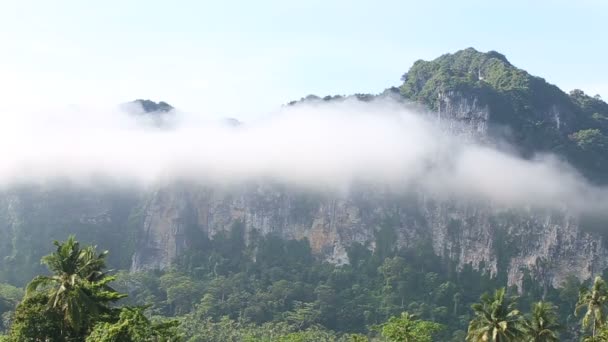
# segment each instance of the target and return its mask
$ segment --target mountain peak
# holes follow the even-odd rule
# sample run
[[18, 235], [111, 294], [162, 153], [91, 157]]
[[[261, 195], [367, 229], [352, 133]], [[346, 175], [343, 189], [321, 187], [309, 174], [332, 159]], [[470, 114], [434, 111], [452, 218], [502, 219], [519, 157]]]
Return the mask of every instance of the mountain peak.
[[518, 89], [527, 89], [530, 85], [532, 76], [525, 71], [517, 68], [510, 63], [504, 55], [496, 51], [480, 52], [472, 47], [452, 53], [445, 54], [431, 61], [418, 60], [402, 78], [404, 82], [400, 89], [404, 96], [430, 104], [435, 100], [437, 94], [449, 91], [467, 91], [488, 87], [503, 91], [508, 91]]
[[138, 99], [131, 102], [132, 104], [139, 105], [143, 111], [143, 113], [166, 113], [172, 111], [174, 107], [163, 101], [155, 102], [151, 100], [147, 99]]
[[608, 105], [599, 96], [591, 97], [578, 90], [573, 91], [568, 95], [556, 86], [511, 64], [504, 55], [496, 51], [480, 52], [472, 47], [452, 53], [445, 54], [431, 61], [418, 60], [402, 78], [403, 82], [399, 89], [402, 97], [423, 104], [444, 117], [449, 117], [473, 126], [475, 130], [493, 134], [501, 141], [507, 141], [526, 157], [541, 152], [550, 152], [564, 157], [587, 176], [596, 181], [608, 181], [606, 174], [608, 164], [606, 144], [608, 133]]
[[501, 61], [506, 64], [512, 66], [505, 56], [497, 51], [491, 50], [487, 52], [482, 52], [471, 47], [458, 51], [452, 54], [446, 54], [439, 58], [446, 57], [450, 57], [454, 58], [474, 61], [476, 59], [480, 59], [486, 61], [491, 59], [495, 59]]

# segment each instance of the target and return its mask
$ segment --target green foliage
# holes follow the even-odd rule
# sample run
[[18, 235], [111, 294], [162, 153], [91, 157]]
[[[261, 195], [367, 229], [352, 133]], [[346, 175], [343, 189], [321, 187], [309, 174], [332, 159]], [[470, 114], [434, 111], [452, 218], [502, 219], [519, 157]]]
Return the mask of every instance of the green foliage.
[[529, 342], [554, 342], [559, 341], [557, 332], [560, 328], [558, 322], [558, 318], [555, 307], [550, 303], [541, 301], [533, 304], [530, 313], [528, 314], [524, 323], [524, 328]]
[[[439, 258], [434, 256], [431, 248], [397, 249], [389, 237], [395, 234], [391, 222], [385, 222], [377, 238], [385, 241], [383, 250], [373, 253], [363, 245], [353, 245], [348, 252], [352, 264], [338, 266], [316, 260], [307, 241], [285, 240], [272, 235], [260, 236], [253, 235], [249, 244], [244, 246], [238, 228], [226, 234], [217, 234], [213, 240], [199, 239], [200, 248], [179, 258], [175, 267], [162, 271], [152, 271], [119, 274], [116, 288], [129, 294], [125, 302], [131, 305], [153, 304], [149, 310], [158, 315], [184, 317], [182, 327], [186, 339], [207, 334], [218, 336], [214, 329], [222, 322], [239, 325], [233, 329], [246, 329], [250, 326], [264, 326], [268, 324], [285, 324], [289, 329], [286, 334], [322, 327], [326, 331], [335, 331], [343, 339], [346, 334], [369, 333], [368, 327], [385, 322], [389, 317], [397, 315], [406, 310], [426, 320], [439, 322], [447, 326], [437, 336], [449, 339], [453, 331], [467, 329], [466, 307], [483, 291], [493, 289], [497, 284], [487, 276], [468, 268], [461, 274], [454, 272]], [[203, 328], [211, 330], [202, 333]]]
[[113, 323], [104, 322], [98, 323], [90, 334], [86, 339], [86, 342], [146, 342], [150, 341], [161, 342], [172, 342], [180, 340], [177, 331], [178, 321], [165, 321], [158, 323], [153, 323], [145, 316], [143, 307], [123, 307], [120, 312], [118, 321]]
[[[177, 341], [177, 321], [162, 321], [154, 324], [144, 314], [144, 308], [125, 307], [120, 310], [109, 305], [127, 296], [116, 291], [108, 284], [116, 279], [105, 272], [105, 259], [107, 252], [97, 253], [94, 246], [81, 247], [72, 235], [66, 242], [55, 242], [56, 251], [42, 258], [42, 262], [47, 265], [52, 274], [48, 276], [37, 276], [27, 286], [25, 298], [17, 307], [10, 330], [9, 341], [122, 341], [126, 342], [161, 341]], [[14, 295], [19, 294], [13, 290]]]
[[72, 332], [63, 330], [62, 315], [58, 310], [52, 308], [48, 306], [49, 299], [48, 295], [43, 293], [37, 293], [26, 298], [16, 309], [8, 338], [10, 342], [29, 341], [45, 341], [56, 342], [65, 341], [74, 336]]
[[606, 311], [608, 303], [608, 287], [605, 282], [601, 277], [596, 277], [590, 290], [586, 288], [581, 289], [575, 311], [575, 315], [579, 315], [580, 311], [585, 310], [585, 314], [582, 321], [583, 328], [591, 331], [591, 337], [596, 337], [596, 336], [600, 329], [604, 327], [606, 322]]
[[0, 284], [0, 318], [1, 316], [0, 325], [0, 331], [4, 331], [8, 328], [11, 317], [12, 312], [20, 301], [22, 300], [24, 293], [22, 289], [13, 286], [8, 284]]
[[[307, 241], [290, 241], [271, 236], [254, 236], [250, 244], [243, 246], [238, 233], [220, 234], [212, 240], [201, 240], [205, 247], [179, 260], [175, 267], [162, 271], [153, 271], [120, 274], [116, 286], [130, 295], [125, 301], [131, 305], [153, 304], [149, 310], [155, 314], [170, 317], [181, 317], [180, 329], [187, 340], [197, 341], [226, 340], [244, 341], [248, 334], [257, 338], [270, 338], [257, 329], [271, 329], [281, 336], [309, 331], [320, 329], [343, 339], [349, 334], [370, 334], [369, 327], [380, 324], [405, 311], [414, 314], [422, 320], [440, 324], [446, 328], [436, 332], [436, 340], [451, 341], [463, 341], [471, 315], [468, 308], [483, 293], [499, 287], [500, 281], [473, 270], [470, 265], [456, 272], [452, 265], [433, 255], [431, 248], [398, 249], [387, 242], [383, 257], [356, 243], [347, 251], [352, 264], [338, 266], [325, 263], [314, 258]], [[573, 311], [580, 282], [570, 277], [563, 290], [558, 291], [530, 279], [525, 281], [526, 294], [519, 301], [527, 306], [544, 296], [559, 304], [559, 324], [566, 324]], [[524, 329], [523, 316], [519, 315], [517, 319]], [[573, 335], [566, 330], [563, 335], [566, 339]], [[577, 322], [572, 318], [569, 323], [575, 327]], [[236, 250], [230, 246], [242, 246]]]
[[520, 312], [517, 308], [516, 298], [508, 296], [505, 289], [502, 288], [495, 291], [493, 295], [486, 293], [481, 296], [480, 302], [472, 305], [475, 316], [470, 322], [466, 339], [470, 342], [484, 342], [489, 341], [493, 342], [508, 341], [523, 341], [525, 334], [524, 323]]
[[571, 140], [573, 140], [577, 145], [579, 147], [585, 151], [596, 151], [601, 153], [608, 151], [608, 137], [603, 134], [600, 129], [587, 129], [583, 130], [580, 130], [570, 135]]
[[189, 342], [241, 341], [246, 342], [271, 342], [282, 341], [289, 342], [293, 341], [314, 342], [318, 341], [335, 342], [355, 342], [368, 341], [365, 336], [357, 334], [348, 334], [340, 335], [316, 325], [300, 330], [284, 322], [274, 323], [267, 323], [259, 325], [231, 320], [227, 317], [222, 317], [219, 321], [215, 322], [208, 318], [200, 320], [192, 317], [186, 317], [182, 325], [182, 330], [186, 331], [186, 335], [190, 336]]
[[[182, 338], [186, 341], [365, 341], [369, 340], [406, 341], [525, 341], [556, 341], [558, 325], [567, 323], [576, 330], [578, 323], [567, 316], [574, 309], [579, 281], [568, 277], [560, 292], [526, 281], [527, 294], [519, 299], [532, 305], [531, 312], [524, 317], [516, 308], [516, 298], [507, 296], [505, 288], [481, 296], [481, 302], [472, 305], [472, 318], [466, 308], [480, 293], [496, 287], [498, 283], [468, 266], [456, 273], [438, 257], [432, 257], [426, 248], [398, 249], [387, 244], [384, 258], [360, 245], [353, 245], [348, 252], [353, 264], [337, 266], [321, 262], [313, 257], [307, 241], [287, 241], [272, 236], [256, 237], [247, 247], [243, 243], [241, 232], [236, 225], [230, 234], [218, 235], [217, 240], [201, 241], [207, 247], [179, 261], [174, 268], [136, 273], [123, 272], [112, 278], [104, 272], [106, 253], [96, 253], [94, 247], [82, 247], [72, 238], [56, 245], [56, 251], [43, 259], [53, 274], [37, 277], [28, 287], [27, 295], [14, 313], [7, 341], [39, 340], [54, 341], [176, 341]], [[589, 336], [598, 341], [604, 333], [603, 314], [596, 303], [603, 303], [605, 286], [599, 277], [592, 288], [581, 293], [577, 311], [589, 308], [583, 322], [597, 322], [595, 332]], [[21, 295], [20, 289], [0, 286], [0, 293], [17, 300]], [[560, 304], [560, 310], [545, 301], [532, 304], [539, 293]], [[132, 296], [127, 298], [108, 286], [115, 280], [114, 285]], [[127, 305], [121, 308], [109, 306], [118, 300]], [[562, 335], [567, 339], [575, 335], [565, 330]], [[378, 325], [378, 334], [369, 329]]]
[[24, 295], [24, 291], [22, 289], [9, 284], [0, 283], [0, 305], [15, 305], [22, 299]]
[[40, 289], [49, 297], [49, 307], [60, 312], [66, 327], [77, 333], [89, 331], [93, 324], [101, 315], [110, 314], [111, 310], [108, 304], [125, 297], [109, 287], [108, 283], [114, 280], [113, 276], [109, 277], [104, 273], [106, 252], [97, 254], [95, 247], [89, 246], [81, 249], [79, 244], [72, 235], [66, 242], [55, 242], [56, 252], [42, 258], [42, 262], [47, 265], [53, 276], [38, 276], [29, 283], [26, 289], [26, 296], [30, 296]]
[[447, 106], [461, 106], [466, 113], [468, 107], [482, 109], [487, 108], [489, 115], [488, 129], [490, 134], [498, 134], [500, 139], [508, 141], [516, 147], [523, 156], [528, 157], [540, 152], [552, 152], [567, 160], [589, 178], [601, 182], [608, 182], [608, 168], [606, 136], [608, 136], [608, 104], [598, 96], [591, 97], [579, 90], [572, 91], [569, 95], [539, 77], [535, 77], [509, 63], [505, 57], [495, 52], [481, 53], [471, 47], [452, 54], [446, 54], [432, 61], [417, 61], [404, 76], [400, 91], [405, 98], [422, 103], [434, 111], [445, 112]]
[[586, 336], [583, 338], [583, 342], [608, 342], [608, 327], [604, 326], [597, 332], [596, 336]]
[[381, 335], [389, 341], [398, 342], [432, 342], [434, 334], [443, 328], [441, 325], [433, 322], [418, 320], [412, 315], [404, 311], [399, 317], [392, 317], [385, 323], [381, 327]]

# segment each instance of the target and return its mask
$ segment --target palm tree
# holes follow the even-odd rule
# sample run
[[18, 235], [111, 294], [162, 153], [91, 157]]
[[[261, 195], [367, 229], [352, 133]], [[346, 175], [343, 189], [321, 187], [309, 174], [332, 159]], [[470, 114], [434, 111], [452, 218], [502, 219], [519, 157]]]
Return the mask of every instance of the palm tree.
[[595, 337], [599, 329], [603, 327], [605, 322], [605, 311], [608, 300], [608, 288], [602, 278], [598, 276], [595, 279], [591, 289], [582, 289], [579, 294], [579, 298], [575, 308], [575, 316], [583, 309], [586, 308], [586, 312], [582, 321], [584, 329], [592, 326], [592, 337]]
[[487, 293], [483, 294], [480, 298], [480, 302], [472, 305], [475, 316], [469, 324], [466, 340], [469, 342], [501, 342], [522, 341], [524, 337], [523, 323], [520, 311], [516, 307], [516, 297], [506, 297], [505, 288], [502, 288], [495, 291], [493, 296]]
[[586, 337], [581, 341], [586, 342], [608, 342], [608, 330], [606, 326], [604, 326], [596, 332], [596, 336], [589, 336]]
[[109, 303], [125, 297], [112, 289], [107, 284], [115, 279], [104, 274], [106, 252], [97, 254], [95, 247], [89, 246], [82, 249], [74, 237], [70, 236], [66, 242], [55, 242], [56, 251], [42, 259], [42, 263], [46, 264], [49, 269], [53, 274], [49, 276], [38, 276], [29, 283], [26, 289], [26, 298], [41, 289], [46, 293], [49, 299], [49, 307], [62, 313], [65, 326], [77, 333], [88, 330], [100, 314], [110, 312]]
[[527, 341], [532, 342], [554, 342], [559, 341], [558, 335], [556, 332], [560, 327], [557, 322], [558, 318], [554, 307], [551, 303], [539, 301], [539, 302], [533, 304], [531, 308], [531, 312], [525, 321], [525, 330], [528, 337]]

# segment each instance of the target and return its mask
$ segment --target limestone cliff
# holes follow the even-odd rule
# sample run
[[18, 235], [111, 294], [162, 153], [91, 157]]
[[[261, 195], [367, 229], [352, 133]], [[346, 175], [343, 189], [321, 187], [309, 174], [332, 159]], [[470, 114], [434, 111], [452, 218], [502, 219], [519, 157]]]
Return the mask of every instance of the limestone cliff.
[[[223, 230], [229, 230], [235, 222], [243, 222], [246, 241], [253, 234], [276, 234], [287, 239], [308, 239], [313, 251], [320, 257], [338, 264], [349, 263], [347, 252], [350, 245], [357, 242], [373, 250], [383, 233], [395, 246], [432, 248], [433, 252], [459, 268], [469, 265], [504, 278], [510, 284], [522, 285], [524, 273], [529, 272], [546, 285], [558, 286], [570, 273], [584, 280], [608, 267], [608, 249], [602, 235], [586, 229], [581, 218], [565, 209], [561, 211], [507, 208], [495, 204], [439, 199], [418, 190], [398, 195], [386, 189], [355, 187], [346, 193], [304, 191], [269, 181], [229, 186], [174, 184], [150, 190], [119, 189], [103, 191], [56, 187], [3, 190], [0, 194], [0, 250], [2, 259], [0, 277], [21, 284], [40, 271], [36, 261], [48, 251], [48, 240], [65, 238], [68, 233], [76, 233], [81, 241], [94, 241], [104, 248], [113, 249], [114, 265], [134, 270], [167, 267], [181, 253], [190, 248], [192, 235], [201, 233], [211, 237]], [[595, 183], [605, 182], [608, 171], [607, 152], [598, 143], [589, 149], [589, 134], [575, 134], [583, 130], [593, 130], [592, 139], [608, 134], [602, 118], [608, 116], [605, 103], [578, 92], [568, 95], [553, 86], [514, 67], [501, 55], [493, 52], [485, 54], [468, 49], [430, 62], [418, 61], [403, 78], [404, 84], [387, 92], [404, 102], [422, 104], [453, 133], [486, 144], [498, 146], [506, 140], [525, 158], [537, 152], [552, 152], [568, 160]], [[12, 265], [33, 264], [31, 270], [16, 270]], [[375, 97], [358, 95], [359, 100], [370, 101]], [[327, 97], [323, 101], [338, 101], [343, 97]]]
[[475, 203], [464, 203], [453, 201], [438, 202], [419, 194], [400, 196], [380, 191], [354, 190], [347, 196], [306, 193], [269, 185], [250, 185], [244, 189], [232, 190], [205, 188], [168, 188], [157, 191], [144, 209], [143, 233], [132, 264], [134, 270], [167, 266], [188, 244], [186, 226], [190, 225], [211, 236], [222, 230], [229, 230], [235, 222], [244, 222], [246, 239], [253, 232], [264, 234], [276, 234], [287, 239], [307, 238], [314, 252], [325, 259], [338, 264], [348, 262], [347, 247], [356, 242], [374, 248], [377, 234], [385, 228], [395, 233], [395, 244], [400, 247], [415, 247], [429, 241], [435, 253], [455, 262], [459, 269], [468, 264], [496, 275], [500, 272], [508, 275], [509, 284], [521, 285], [525, 269], [549, 285], [557, 286], [570, 274], [583, 280], [608, 267], [608, 250], [601, 239], [582, 230], [575, 218], [559, 212], [508, 209]]
[[[396, 245], [410, 248], [428, 241], [435, 253], [455, 262], [458, 268], [468, 264], [496, 275], [505, 274], [509, 284], [522, 285], [524, 271], [530, 272], [547, 285], [558, 286], [570, 273], [584, 280], [606, 268], [608, 251], [602, 238], [587, 231], [580, 223], [581, 218], [565, 210], [561, 212], [506, 208], [488, 203], [466, 203], [454, 200], [438, 200], [418, 191], [399, 196], [378, 189], [366, 190], [353, 189], [346, 195], [304, 193], [268, 184], [251, 185], [231, 190], [214, 188], [162, 189], [145, 205], [143, 226], [144, 236], [133, 260], [133, 269], [165, 266], [189, 244], [183, 230], [184, 221], [212, 237], [219, 230], [227, 230], [236, 220], [244, 223], [246, 236], [255, 231], [264, 234], [274, 233], [286, 238], [307, 238], [316, 254], [336, 263], [348, 263], [346, 250], [355, 241], [373, 249], [378, 231], [388, 228], [394, 231]], [[590, 111], [578, 105], [576, 101], [592, 101], [583, 94], [580, 100], [573, 99], [554, 86], [511, 65], [505, 57], [495, 52], [481, 53], [473, 49], [466, 49], [430, 62], [418, 61], [403, 78], [404, 84], [398, 89], [389, 89], [379, 96], [399, 96], [399, 101], [422, 103], [430, 109], [429, 113], [450, 131], [466, 139], [497, 146], [506, 141], [525, 157], [538, 152], [552, 152], [572, 161], [580, 171], [589, 175], [598, 174], [597, 165], [589, 167], [578, 158], [585, 153], [576, 147], [570, 135], [582, 128], [600, 124], [589, 120]], [[342, 101], [346, 97], [336, 96], [321, 97], [308, 96], [300, 101]], [[373, 101], [375, 97], [370, 95], [355, 95], [356, 100]]]

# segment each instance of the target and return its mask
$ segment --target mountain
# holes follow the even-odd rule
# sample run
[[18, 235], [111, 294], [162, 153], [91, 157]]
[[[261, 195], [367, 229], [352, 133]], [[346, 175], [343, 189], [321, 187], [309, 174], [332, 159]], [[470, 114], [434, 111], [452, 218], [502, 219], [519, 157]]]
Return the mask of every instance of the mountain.
[[494, 139], [503, 139], [518, 147], [521, 153], [526, 156], [541, 152], [551, 152], [562, 156], [592, 180], [605, 184], [608, 180], [608, 151], [606, 142], [608, 131], [608, 104], [598, 96], [590, 97], [578, 89], [566, 94], [557, 87], [510, 64], [504, 56], [496, 52], [481, 53], [470, 48], [453, 54], [444, 55], [430, 62], [417, 61], [402, 78], [404, 82], [400, 88], [401, 94], [407, 98], [424, 104], [441, 114], [469, 123], [471, 129]]
[[[296, 189], [277, 183], [260, 181], [238, 186], [167, 184], [148, 190], [105, 187], [101, 190], [82, 189], [72, 185], [22, 186], [1, 190], [0, 199], [0, 249], [3, 259], [0, 269], [0, 281], [22, 285], [42, 269], [36, 261], [49, 251], [46, 242], [76, 233], [80, 240], [93, 242], [114, 251], [110, 261], [116, 268], [136, 270], [166, 268], [181, 256], [200, 247], [197, 243], [240, 227], [245, 241], [268, 235], [289, 239], [305, 239], [316, 256], [336, 264], [350, 263], [349, 251], [353, 245], [373, 250], [414, 249], [424, 248], [441, 258], [452, 272], [470, 268], [486, 272], [506, 284], [522, 287], [529, 273], [546, 287], [558, 286], [570, 276], [588, 279], [608, 268], [608, 252], [602, 227], [608, 220], [602, 217], [587, 217], [568, 210], [547, 210], [505, 207], [494, 203], [434, 198], [420, 190], [398, 195], [384, 189], [355, 188], [347, 194]], [[291, 103], [341, 101], [350, 98], [368, 102], [389, 96], [407, 106], [424, 106], [431, 117], [455, 124], [452, 129], [492, 146], [515, 146], [516, 153], [528, 159], [539, 153], [550, 152], [568, 161], [591, 182], [600, 185], [608, 183], [608, 104], [579, 90], [566, 94], [557, 87], [514, 66], [498, 52], [483, 53], [470, 48], [429, 61], [417, 61], [402, 78], [403, 83], [376, 95], [362, 94], [347, 96], [307, 97]], [[143, 113], [175, 113], [168, 103], [136, 100]]]
[[175, 108], [163, 101], [157, 102], [159, 103], [146, 99], [138, 99], [129, 103], [135, 105], [140, 106], [143, 113], [164, 113], [171, 112]]

